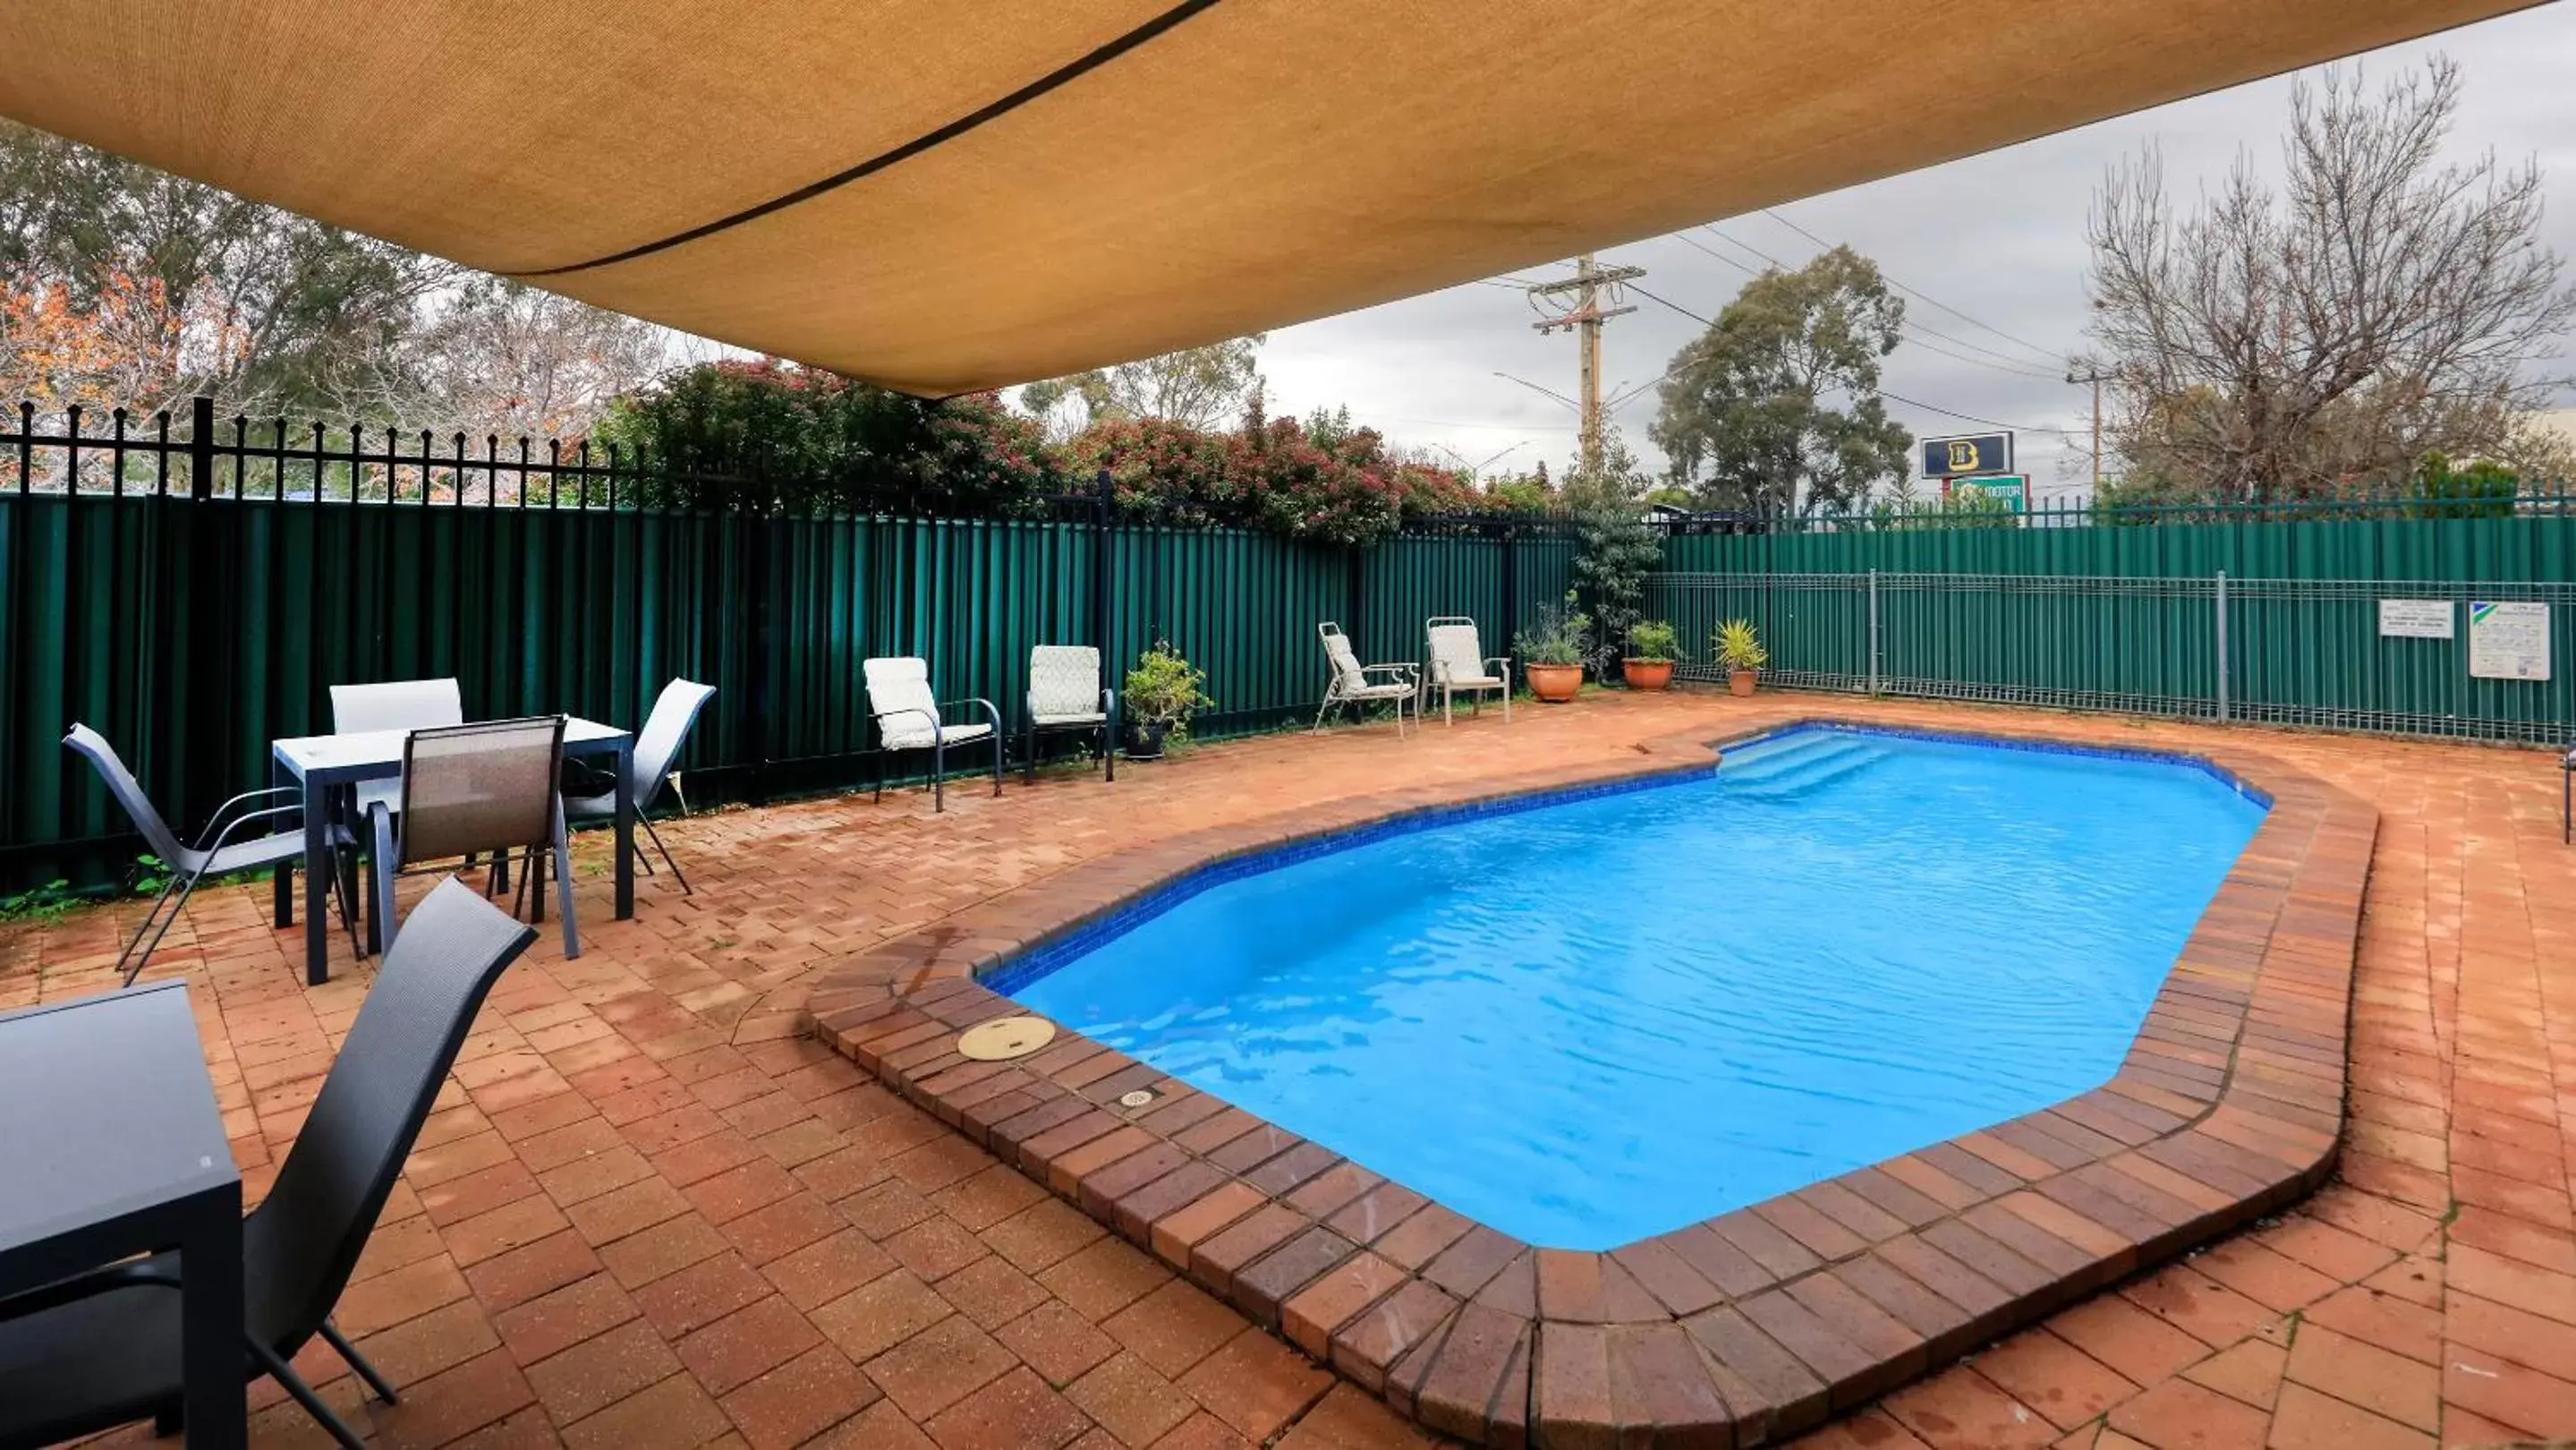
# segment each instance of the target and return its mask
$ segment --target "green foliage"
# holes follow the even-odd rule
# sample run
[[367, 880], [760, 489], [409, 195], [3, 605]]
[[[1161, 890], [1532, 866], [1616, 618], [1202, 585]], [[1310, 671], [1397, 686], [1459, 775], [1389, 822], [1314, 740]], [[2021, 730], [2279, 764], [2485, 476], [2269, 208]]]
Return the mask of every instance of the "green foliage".
[[18, 893], [0, 897], [0, 922], [32, 921], [42, 923], [57, 921], [83, 902], [82, 896], [71, 889], [67, 880], [57, 879], [42, 886]]
[[1558, 492], [1542, 459], [1531, 473], [1500, 478], [1490, 484], [1487, 497], [1493, 506], [1519, 512], [1542, 512], [1556, 505]]
[[1062, 491], [1063, 478], [1035, 420], [1006, 408], [994, 394], [973, 394], [943, 401], [925, 400], [772, 359], [724, 362], [681, 370], [613, 406], [594, 436], [648, 462], [639, 504], [759, 513], [823, 511], [948, 513], [996, 517], [1030, 516], [1046, 494]]
[[1116, 419], [1091, 426], [1061, 446], [1061, 471], [1078, 485], [1108, 470], [1121, 516], [1140, 522], [1185, 526], [1245, 527], [1325, 544], [1362, 546], [1390, 537], [1412, 516], [1477, 510], [1491, 503], [1460, 472], [1390, 457], [1378, 432], [1353, 425], [1346, 411], [1320, 412], [1305, 421], [1263, 418], [1255, 406], [1239, 433], [1212, 433], [1162, 418]]
[[1561, 605], [1540, 607], [1530, 624], [1521, 630], [1515, 641], [1515, 652], [1523, 664], [1552, 665], [1581, 665], [1590, 651], [1593, 620], [1578, 608], [1578, 594], [1569, 590]]
[[2007, 499], [1983, 489], [1968, 487], [1954, 489], [1940, 501], [1937, 512], [1942, 526], [1953, 528], [2016, 528], [2022, 525], [2021, 515]]
[[260, 413], [314, 408], [356, 413], [388, 386], [399, 342], [417, 325], [420, 301], [455, 280], [459, 270], [446, 263], [6, 121], [0, 125], [0, 283], [60, 281], [85, 308], [113, 290], [145, 301], [122, 345], [127, 365], [112, 369], [113, 401], [148, 410], [197, 392], [215, 394], [226, 409]]
[[1085, 424], [1150, 420], [1176, 423], [1203, 431], [1217, 428], [1237, 417], [1262, 385], [1256, 362], [1263, 335], [1253, 335], [1026, 385], [1021, 390], [1021, 404], [1042, 417], [1051, 414], [1069, 398], [1080, 398]]
[[[1701, 507], [1830, 512], [1854, 508], [1884, 481], [1903, 478], [1910, 468], [1911, 434], [1887, 416], [1878, 394], [1880, 363], [1900, 342], [1904, 305], [1870, 260], [1839, 246], [1792, 273], [1771, 269], [1747, 284], [1705, 333], [1676, 354], [1651, 434], [1671, 459], [1674, 482], [1690, 489]], [[1844, 408], [1828, 407], [1823, 400], [1836, 394], [1853, 400]]]
[[1631, 504], [1599, 507], [1587, 511], [1577, 518], [1578, 550], [1572, 569], [1573, 578], [1599, 624], [1602, 647], [1606, 650], [1625, 637], [1644, 616], [1644, 593], [1647, 576], [1662, 567], [1661, 539], [1646, 522], [1638, 505]]
[[1678, 630], [1668, 622], [1647, 620], [1635, 624], [1628, 632], [1627, 658], [1650, 662], [1667, 662], [1675, 659], [1679, 646]]
[[1711, 639], [1719, 662], [1729, 670], [1757, 670], [1768, 663], [1767, 650], [1760, 644], [1753, 624], [1748, 620], [1738, 618], [1722, 622]]
[[2513, 471], [2497, 463], [2481, 461], [2456, 469], [2442, 453], [2430, 452], [2419, 461], [2410, 481], [2411, 498], [2404, 515], [2411, 518], [2464, 518], [2512, 516], [2521, 481]]
[[1185, 733], [1187, 718], [1198, 709], [1212, 708], [1215, 702], [1204, 693], [1208, 677], [1183, 657], [1168, 640], [1162, 640], [1140, 656], [1135, 667], [1125, 676], [1123, 710], [1128, 719], [1138, 723], [1167, 725], [1175, 734]]
[[156, 895], [169, 883], [171, 872], [170, 865], [151, 853], [137, 855], [129, 890], [140, 895]]

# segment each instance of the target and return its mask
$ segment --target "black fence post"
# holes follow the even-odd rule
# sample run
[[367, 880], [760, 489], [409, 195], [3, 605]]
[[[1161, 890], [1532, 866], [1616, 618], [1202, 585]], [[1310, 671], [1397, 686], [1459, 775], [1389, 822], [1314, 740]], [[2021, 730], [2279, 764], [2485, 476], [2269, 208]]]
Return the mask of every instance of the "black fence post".
[[1351, 545], [1346, 548], [1347, 567], [1346, 580], [1347, 620], [1344, 630], [1364, 658], [1370, 658], [1374, 650], [1366, 641], [1364, 630], [1365, 556], [1363, 546]]
[[1518, 591], [1517, 566], [1518, 526], [1506, 522], [1500, 530], [1500, 576], [1499, 643], [1493, 645], [1501, 655], [1516, 655]]
[[190, 477], [190, 496], [192, 500], [205, 501], [213, 498], [215, 425], [213, 398], [199, 394], [191, 399]]
[[1095, 637], [1105, 675], [1119, 678], [1122, 672], [1114, 654], [1115, 639], [1112, 619], [1110, 578], [1112, 563], [1111, 535], [1116, 507], [1114, 483], [1110, 467], [1103, 465], [1096, 474], [1093, 514], [1094, 534], [1092, 596]]
[[747, 640], [746, 672], [752, 766], [752, 778], [748, 794], [755, 807], [769, 804], [768, 773], [772, 744], [771, 627], [772, 519], [764, 492], [761, 507], [748, 515], [743, 523], [748, 532], [746, 577], [747, 611], [745, 618]]

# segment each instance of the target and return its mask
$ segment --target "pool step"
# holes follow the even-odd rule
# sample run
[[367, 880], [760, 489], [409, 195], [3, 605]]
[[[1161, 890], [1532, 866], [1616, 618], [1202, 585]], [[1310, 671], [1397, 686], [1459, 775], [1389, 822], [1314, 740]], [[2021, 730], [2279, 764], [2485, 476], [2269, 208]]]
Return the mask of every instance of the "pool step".
[[1862, 739], [1826, 736], [1816, 748], [1785, 749], [1744, 764], [1739, 771], [1721, 768], [1721, 779], [1727, 782], [1729, 795], [1747, 799], [1780, 800], [1802, 796], [1849, 777], [1889, 758], [1888, 752]]
[[1766, 738], [1725, 750], [1721, 762], [1721, 772], [1727, 779], [1748, 778], [1755, 772], [1786, 768], [1822, 753], [1833, 752], [1849, 745], [1854, 737], [1842, 733], [1808, 729]]

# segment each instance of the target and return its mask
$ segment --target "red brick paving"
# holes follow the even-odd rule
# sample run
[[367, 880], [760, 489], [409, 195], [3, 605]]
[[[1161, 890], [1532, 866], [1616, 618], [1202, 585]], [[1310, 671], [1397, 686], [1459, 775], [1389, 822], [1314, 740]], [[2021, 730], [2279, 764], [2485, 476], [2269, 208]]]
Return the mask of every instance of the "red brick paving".
[[[389, 1446], [501, 1440], [586, 1444], [1111, 1445], [1155, 1433], [1163, 1445], [1383, 1446], [1418, 1438], [1382, 1407], [804, 1039], [794, 1026], [816, 970], [1031, 880], [1159, 836], [1312, 803], [1604, 759], [1682, 727], [1727, 734], [1787, 701], [1694, 698], [1604, 699], [1397, 740], [1384, 728], [1213, 746], [1107, 786], [1070, 774], [932, 814], [916, 795], [725, 813], [675, 825], [698, 895], [647, 882], [636, 921], [609, 921], [599, 840], [583, 842], [584, 958], [567, 964], [542, 940], [495, 994], [341, 1307], [341, 1322], [404, 1383], [402, 1407], [367, 1406], [324, 1348], [302, 1356], [327, 1397]], [[2052, 733], [2269, 754], [2368, 799], [2382, 812], [2355, 986], [2347, 1133], [2336, 1181], [2280, 1219], [2067, 1310], [1810, 1437], [1815, 1445], [2463, 1445], [2576, 1435], [2576, 1219], [2567, 1179], [2576, 1063], [2576, 900], [2547, 756], [2465, 747], [2045, 716]], [[203, 895], [155, 960], [154, 975], [189, 974], [237, 1154], [256, 1193], [282, 1153], [366, 985], [363, 969], [303, 989], [292, 936], [268, 928], [260, 889]], [[103, 987], [128, 908], [0, 932], [0, 1005], [66, 997]], [[1804, 698], [1801, 709], [1957, 726], [2000, 717], [1979, 710]], [[260, 1443], [318, 1442], [310, 1422], [267, 1387], [253, 1392]], [[1215, 1211], [1154, 1225], [1222, 1258], [1245, 1227]], [[1396, 1263], [1472, 1262], [1469, 1239], [1376, 1246]], [[1739, 1244], [1711, 1238], [1696, 1273], [1778, 1246], [1747, 1227]], [[1492, 1344], [1491, 1375], [1528, 1351], [1507, 1337]], [[1906, 1170], [1916, 1192], [1938, 1190], [1942, 1163]]]

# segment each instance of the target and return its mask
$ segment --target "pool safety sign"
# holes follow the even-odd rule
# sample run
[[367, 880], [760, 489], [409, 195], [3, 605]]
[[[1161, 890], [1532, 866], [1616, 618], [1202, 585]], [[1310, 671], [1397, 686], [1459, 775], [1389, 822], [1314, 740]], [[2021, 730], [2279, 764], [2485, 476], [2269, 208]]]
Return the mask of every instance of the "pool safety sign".
[[2393, 599], [2378, 600], [2379, 634], [2383, 637], [2450, 640], [2455, 637], [2455, 606], [2451, 600]]
[[2551, 678], [2549, 605], [2545, 603], [2474, 601], [2469, 604], [2469, 672], [2472, 677], [2545, 682]]

